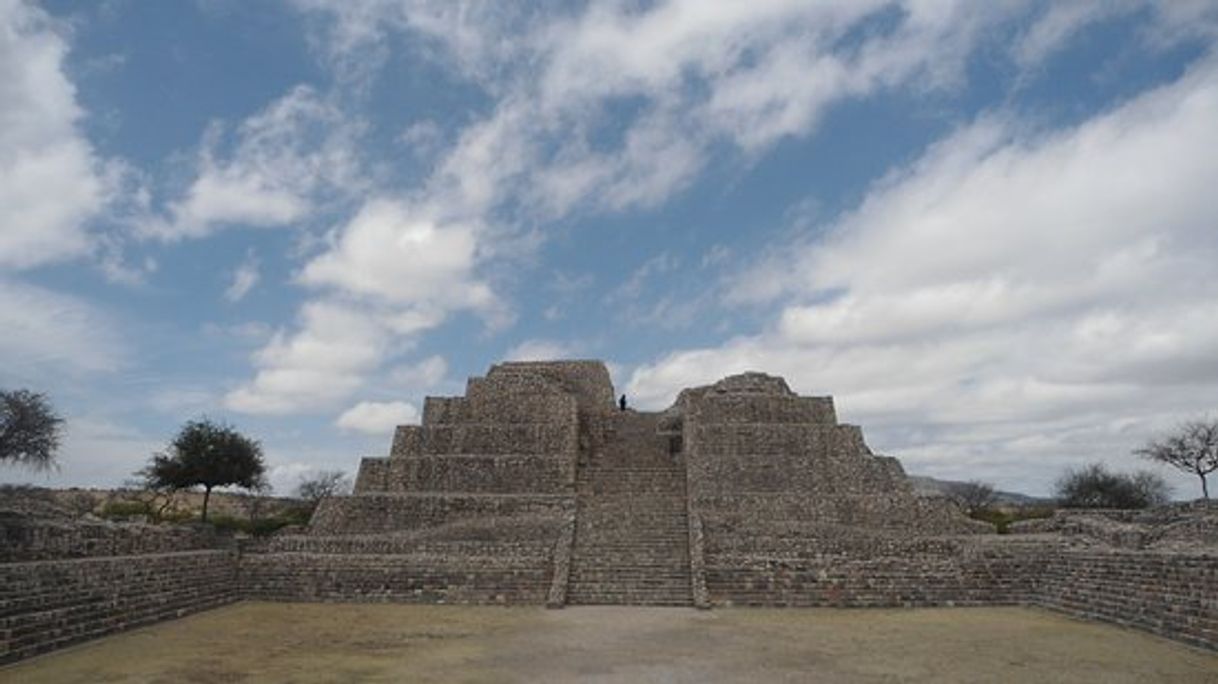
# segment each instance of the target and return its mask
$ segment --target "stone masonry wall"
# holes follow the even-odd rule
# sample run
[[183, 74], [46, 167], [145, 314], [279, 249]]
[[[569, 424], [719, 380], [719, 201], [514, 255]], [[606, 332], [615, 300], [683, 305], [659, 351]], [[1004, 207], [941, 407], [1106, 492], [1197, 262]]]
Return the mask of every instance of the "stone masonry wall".
[[755, 372], [724, 379], [715, 385], [683, 391], [673, 411], [679, 415], [691, 503], [701, 519], [708, 546], [713, 547], [720, 533], [764, 538], [780, 527], [797, 536], [799, 524], [844, 524], [856, 528], [900, 528], [918, 534], [968, 533], [989, 530], [989, 526], [968, 519], [944, 502], [927, 501], [915, 496], [897, 460], [876, 456], [868, 449], [857, 426], [837, 424], [831, 398], [798, 397], [780, 379]]
[[236, 554], [228, 550], [200, 550], [187, 552], [5, 563], [0, 564], [0, 662], [9, 662], [111, 633], [215, 607], [238, 599]]
[[[607, 370], [596, 362], [502, 364], [470, 382], [465, 397], [427, 399], [422, 425], [398, 428], [389, 458], [363, 460], [354, 496], [325, 500], [306, 533], [232, 543], [200, 530], [0, 516], [0, 663], [105, 634], [245, 598], [290, 601], [372, 601], [563, 605], [569, 589], [607, 569], [641, 572], [639, 560], [680, 545], [682, 567], [669, 573], [689, 580], [689, 596], [697, 606], [867, 606], [1034, 605], [1141, 629], [1218, 650], [1218, 506], [1197, 504], [1141, 513], [1068, 513], [1022, 527], [1016, 535], [977, 534], [985, 527], [936, 501], [915, 497], [897, 460], [871, 454], [858, 427], [838, 424], [830, 397], [796, 397], [781, 379], [752, 372], [684, 392], [672, 409], [656, 417], [614, 412]], [[616, 533], [626, 526], [614, 506], [630, 506], [646, 530], [673, 528], [647, 546], [643, 535], [624, 535], [624, 547], [605, 546], [597, 564], [589, 564], [590, 534]]]
[[0, 512], [0, 563], [41, 560], [59, 560], [71, 558], [149, 554], [215, 548], [222, 542], [210, 528], [169, 527], [132, 523], [116, 523], [99, 520], [47, 519]]
[[904, 543], [897, 540], [876, 540], [869, 549], [854, 548], [850, 553], [792, 554], [707, 555], [706, 581], [712, 605], [725, 606], [858, 607], [899, 607], [1009, 605], [1028, 603], [1036, 596], [1035, 576], [1042, 561], [1036, 552], [998, 548], [976, 549], [951, 539]]
[[428, 528], [434, 529], [463, 523], [480, 525], [493, 530], [495, 521], [516, 516], [543, 515], [559, 516], [566, 499], [552, 495], [485, 495], [440, 493], [403, 495], [385, 494], [368, 494], [324, 500], [315, 512], [310, 525], [310, 533], [316, 535], [399, 533]]
[[1156, 553], [1098, 549], [1094, 550], [1071, 550], [1050, 555], [1037, 578], [1037, 590], [1034, 603], [1081, 617], [1133, 627], [1210, 649], [1218, 649], [1218, 553]]
[[360, 470], [360, 491], [397, 493], [412, 492], [522, 493], [550, 493], [568, 491], [575, 478], [575, 463], [570, 457], [541, 454], [456, 454], [452, 455], [403, 456], [386, 459], [366, 459]]
[[240, 582], [242, 596], [249, 599], [283, 601], [349, 601], [421, 603], [543, 604], [550, 588], [550, 566], [546, 555], [512, 556], [508, 555], [436, 554], [392, 555], [379, 554], [355, 555], [345, 554], [271, 553], [245, 555], [242, 560]]
[[363, 459], [353, 495], [325, 500], [315, 513], [307, 533], [246, 546], [240, 585], [245, 596], [274, 600], [330, 600], [540, 604], [564, 591], [554, 583], [569, 559], [577, 461], [586, 438], [581, 433], [582, 415], [612, 408], [613, 390], [603, 363], [563, 362], [554, 364], [512, 363], [493, 366], [485, 377], [469, 379], [465, 396], [426, 399], [421, 426], [399, 426], [388, 458]]

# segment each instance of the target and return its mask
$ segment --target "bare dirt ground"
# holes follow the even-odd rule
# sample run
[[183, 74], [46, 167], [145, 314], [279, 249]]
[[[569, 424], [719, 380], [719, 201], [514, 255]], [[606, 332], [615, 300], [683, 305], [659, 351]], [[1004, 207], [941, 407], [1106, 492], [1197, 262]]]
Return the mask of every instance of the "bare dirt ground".
[[111, 637], [0, 670], [0, 682], [509, 682], [1197, 682], [1218, 682], [1218, 656], [1131, 630], [1072, 619], [1033, 609], [810, 610], [724, 609], [709, 611], [623, 607], [578, 607], [562, 609], [435, 606], [240, 603], [234, 606]]

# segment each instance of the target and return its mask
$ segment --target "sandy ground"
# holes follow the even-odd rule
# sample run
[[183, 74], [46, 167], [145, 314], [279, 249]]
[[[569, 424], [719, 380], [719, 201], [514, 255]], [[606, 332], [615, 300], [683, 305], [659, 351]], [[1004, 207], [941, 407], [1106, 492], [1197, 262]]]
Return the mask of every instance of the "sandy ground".
[[1218, 682], [1218, 656], [1131, 630], [1076, 620], [1033, 609], [813, 610], [723, 609], [706, 612], [684, 609], [617, 607], [575, 607], [552, 611], [536, 608], [245, 603], [107, 638], [0, 670], [0, 682], [498, 682], [1163, 682]]

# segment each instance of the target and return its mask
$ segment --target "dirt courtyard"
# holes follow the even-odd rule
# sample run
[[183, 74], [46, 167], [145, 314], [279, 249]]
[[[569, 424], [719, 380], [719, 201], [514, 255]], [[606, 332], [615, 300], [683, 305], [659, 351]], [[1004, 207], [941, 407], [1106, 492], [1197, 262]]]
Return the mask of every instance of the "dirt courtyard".
[[460, 682], [1218, 682], [1218, 656], [1135, 631], [1072, 619], [1044, 611], [1020, 608], [886, 610], [772, 609], [719, 609], [711, 611], [625, 607], [574, 607], [563, 609], [388, 605], [251, 603], [247, 602], [95, 641], [0, 670], [2, 682]]

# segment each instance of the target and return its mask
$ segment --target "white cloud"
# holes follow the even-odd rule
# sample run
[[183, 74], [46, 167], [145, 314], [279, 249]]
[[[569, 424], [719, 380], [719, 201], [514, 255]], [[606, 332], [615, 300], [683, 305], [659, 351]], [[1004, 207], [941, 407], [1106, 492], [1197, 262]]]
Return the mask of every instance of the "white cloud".
[[443, 382], [448, 370], [448, 364], [442, 356], [433, 355], [415, 364], [399, 366], [391, 370], [389, 376], [393, 384], [404, 387], [416, 392], [421, 392], [436, 387]]
[[531, 218], [557, 218], [582, 210], [611, 211], [660, 205], [687, 186], [711, 159], [722, 159], [722, 148], [735, 148], [745, 160], [752, 160], [786, 138], [811, 134], [829, 107], [890, 90], [920, 92], [954, 88], [964, 80], [967, 60], [982, 40], [1012, 36], [1012, 56], [1024, 66], [1045, 58], [1077, 32], [1120, 13], [1142, 10], [1147, 14], [1146, 31], [1165, 43], [1214, 33], [1218, 12], [1204, 2], [1155, 3], [1142, 0], [1053, 4], [850, 0], [809, 3], [803, 0], [766, 0], [744, 4], [675, 0], [639, 4], [597, 0], [572, 7], [558, 3], [520, 5], [451, 3], [440, 0], [386, 0], [353, 4], [334, 0], [295, 0], [308, 17], [329, 21], [321, 46], [342, 78], [367, 83], [369, 70], [352, 67], [370, 52], [383, 55], [394, 42], [391, 33], [407, 33], [413, 49], [482, 87], [495, 102], [489, 114], [462, 129], [422, 193], [444, 215], [472, 216], [488, 223], [498, 208], [516, 210]]
[[77, 126], [84, 114], [76, 100], [76, 90], [64, 72], [64, 60], [69, 48], [58, 27], [42, 9], [16, 0], [0, 0], [0, 129], [0, 253], [0, 266], [21, 269], [83, 256], [92, 251], [93, 241], [86, 224], [104, 208], [114, 190], [101, 161]]
[[578, 350], [571, 344], [553, 340], [534, 339], [524, 341], [508, 350], [504, 356], [505, 361], [544, 361], [579, 358]]
[[391, 433], [397, 425], [414, 424], [419, 421], [419, 412], [416, 406], [408, 402], [396, 401], [394, 402], [360, 402], [346, 411], [337, 419], [336, 425], [341, 428], [376, 435]]
[[117, 325], [110, 317], [84, 302], [74, 297], [0, 278], [0, 352], [5, 368], [4, 375], [34, 372], [103, 372], [117, 370], [125, 361]]
[[473, 275], [478, 258], [475, 228], [460, 224], [443, 224], [397, 200], [372, 199], [334, 235], [330, 248], [305, 265], [298, 277], [301, 283], [323, 291], [320, 297], [305, 304], [296, 331], [279, 333], [253, 358], [259, 369], [253, 381], [229, 394], [227, 404], [236, 411], [287, 413], [329, 406], [351, 395], [367, 381], [373, 370], [412, 342], [416, 336], [441, 324], [451, 313], [464, 310], [475, 311], [492, 325], [502, 322], [506, 314], [490, 286]]
[[225, 299], [231, 302], [237, 302], [244, 298], [258, 282], [260, 278], [259, 262], [255, 254], [251, 250], [244, 260], [234, 271], [231, 283], [224, 293]]
[[1077, 33], [1095, 24], [1140, 12], [1144, 15], [1141, 24], [1141, 38], [1152, 47], [1162, 47], [1193, 38], [1211, 39], [1218, 35], [1218, 6], [1207, 0], [1182, 0], [1174, 2], [1158, 2], [1154, 0], [1106, 0], [1087, 2], [1049, 3], [1011, 47], [1017, 64], [1024, 68], [1037, 66], [1065, 47]]
[[662, 406], [682, 387], [749, 369], [785, 374], [804, 393], [836, 393], [844, 415], [867, 426], [873, 442], [921, 470], [947, 476], [1002, 478], [1006, 484], [1045, 492], [1062, 465], [1100, 457], [1134, 465], [1128, 452], [1155, 430], [1211, 407], [1218, 390], [1218, 297], [1218, 235], [1212, 228], [1218, 205], [1210, 180], [1218, 176], [1218, 62], [1210, 58], [1180, 79], [1071, 129], [1038, 134], [1002, 118], [983, 118], [937, 144], [915, 163], [877, 184], [856, 210], [839, 218], [827, 236], [788, 246], [736, 281], [746, 291], [766, 279], [776, 282], [761, 300], [779, 299], [782, 311], [764, 331], [711, 348], [675, 352], [635, 371], [628, 389], [641, 405]]
[[680, 259], [666, 252], [663, 252], [647, 260], [633, 271], [625, 281], [606, 296], [606, 302], [632, 302], [638, 299], [643, 293], [648, 281], [672, 272], [680, 267]]
[[[576, 12], [419, 2], [345, 3], [305, 0], [296, 3], [310, 13], [336, 19], [327, 44], [331, 54], [355, 55], [368, 46], [385, 47], [387, 31], [417, 33], [444, 50], [433, 54], [484, 87], [497, 101], [490, 115], [465, 127], [427, 185], [426, 196], [447, 214], [472, 214], [485, 219], [499, 205], [516, 206], [528, 214], [552, 219], [582, 209], [613, 211], [658, 205], [689, 184], [707, 162], [711, 149], [725, 142], [752, 157], [786, 137], [809, 134], [829, 105], [894, 87], [939, 88], [957, 83], [967, 55], [983, 28], [1008, 18], [1011, 11], [969, 2], [907, 3], [897, 11], [881, 0], [819, 3], [779, 0], [741, 5], [674, 0], [642, 7], [597, 1]], [[861, 45], [842, 47], [851, 33], [861, 36]]]
[[375, 199], [368, 202], [338, 235], [331, 249], [308, 263], [301, 272], [300, 280], [307, 285], [331, 287], [352, 295], [371, 298], [385, 303], [435, 310], [462, 309], [487, 309], [497, 303], [489, 285], [474, 278], [472, 273], [477, 259], [476, 227], [467, 225], [439, 223], [425, 212], [393, 200]]
[[90, 487], [117, 487], [133, 477], [135, 471], [146, 465], [152, 453], [165, 447], [165, 442], [101, 416], [87, 415], [66, 415], [63, 444], [56, 456], [60, 469], [41, 473], [12, 468], [0, 469], [0, 481], [55, 487], [83, 486]]
[[1016, 61], [1025, 67], [1039, 63], [1064, 46], [1072, 36], [1080, 30], [1100, 20], [1120, 14], [1134, 11], [1142, 4], [1141, 0], [1110, 0], [1106, 2], [1080, 2], [1051, 4], [1039, 18], [1033, 23], [1013, 46]]
[[252, 381], [230, 392], [225, 399], [226, 406], [232, 410], [250, 413], [285, 414], [323, 409], [334, 405], [357, 390], [390, 349], [392, 333], [378, 318], [359, 308], [334, 300], [321, 300], [305, 304], [300, 314], [300, 330], [292, 335], [280, 330], [255, 356], [254, 360], [259, 369]]
[[[810, 135], [833, 105], [889, 91], [923, 92], [954, 88], [963, 82], [967, 60], [983, 37], [1010, 32], [1033, 11], [1018, 3], [845, 1], [811, 4], [796, 0], [769, 0], [741, 5], [680, 0], [646, 4], [602, 2], [562, 9], [420, 1], [345, 2], [297, 0], [306, 15], [332, 21], [321, 45], [340, 82], [361, 93], [377, 65], [401, 32], [410, 35], [413, 54], [438, 61], [482, 88], [492, 101], [487, 113], [456, 132], [450, 149], [438, 155], [431, 177], [406, 197], [374, 196], [333, 237], [327, 250], [302, 268], [298, 281], [321, 291], [321, 301], [340, 300], [370, 316], [390, 338], [408, 337], [440, 324], [456, 311], [473, 311], [492, 323], [506, 321], [505, 306], [484, 274], [522, 244], [535, 247], [546, 221], [586, 211], [615, 211], [660, 205], [689, 185], [711, 159], [732, 155], [747, 164], [789, 137]], [[884, 332], [871, 329], [863, 309], [799, 312], [793, 304], [786, 326], [793, 333], [815, 315], [857, 320], [855, 335], [871, 339]], [[1010, 311], [1041, 305], [1031, 284], [996, 279], [989, 285]], [[634, 318], [682, 326], [690, 321], [690, 307], [664, 299]], [[368, 362], [327, 394], [347, 394], [393, 351], [382, 338], [378, 360]], [[944, 305], [867, 298], [870, 309], [915, 317], [920, 307]], [[296, 332], [277, 338], [275, 349], [320, 336], [306, 322]], [[277, 353], [258, 359], [260, 379], [279, 365]], [[977, 142], [1001, 147], [1011, 135], [998, 123], [994, 140]], [[390, 317], [410, 319], [404, 331]], [[807, 287], [786, 283], [778, 292]], [[973, 160], [962, 152], [962, 169]], [[978, 308], [975, 318], [994, 315]]]
[[225, 131], [219, 123], [212, 125], [205, 136], [197, 162], [197, 175], [182, 197], [169, 204], [166, 217], [150, 215], [137, 222], [137, 231], [144, 236], [168, 240], [202, 237], [230, 224], [257, 227], [289, 226], [304, 220], [332, 197], [352, 194], [365, 188], [354, 152], [361, 125], [310, 87], [298, 86], [239, 125], [231, 154], [223, 154]]

